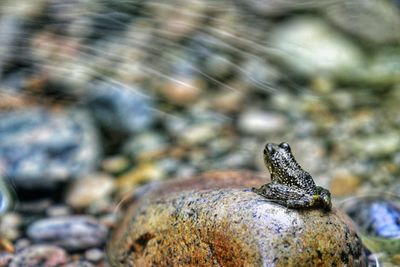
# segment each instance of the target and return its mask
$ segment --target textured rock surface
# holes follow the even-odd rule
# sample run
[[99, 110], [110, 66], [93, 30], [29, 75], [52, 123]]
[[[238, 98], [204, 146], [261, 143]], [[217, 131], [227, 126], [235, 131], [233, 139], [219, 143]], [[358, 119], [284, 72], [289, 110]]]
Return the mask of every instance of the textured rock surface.
[[199, 177], [168, 183], [150, 190], [145, 197], [134, 203], [115, 235], [109, 250], [109, 256], [115, 266], [189, 265], [216, 266], [362, 266], [364, 259], [361, 242], [348, 218], [340, 211], [336, 209], [329, 213], [318, 210], [291, 210], [267, 201], [244, 187], [253, 186], [264, 183], [263, 179], [250, 173], [232, 172], [214, 172]]

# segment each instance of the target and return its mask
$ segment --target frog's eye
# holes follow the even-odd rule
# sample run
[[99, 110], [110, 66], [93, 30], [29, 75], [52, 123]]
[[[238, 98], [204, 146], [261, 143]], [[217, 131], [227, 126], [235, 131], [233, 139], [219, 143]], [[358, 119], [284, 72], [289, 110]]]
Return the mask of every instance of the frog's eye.
[[269, 152], [270, 153], [274, 153], [275, 151], [274, 146], [273, 148], [273, 144], [269, 143], [268, 143], [265, 148], [265, 150]]
[[286, 150], [286, 151], [290, 151], [290, 147], [288, 143], [284, 142], [280, 144], [279, 147], [280, 147]]

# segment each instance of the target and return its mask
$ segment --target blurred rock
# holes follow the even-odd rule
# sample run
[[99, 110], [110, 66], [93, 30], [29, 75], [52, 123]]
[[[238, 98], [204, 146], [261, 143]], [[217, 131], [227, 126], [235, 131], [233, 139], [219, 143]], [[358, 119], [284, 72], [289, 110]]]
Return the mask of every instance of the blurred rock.
[[[197, 28], [201, 26], [201, 22], [208, 5], [208, 1], [188, 0], [175, 0], [171, 2], [172, 6], [168, 5], [161, 4], [154, 2], [149, 2], [147, 5], [150, 10], [157, 16], [157, 19], [161, 19], [164, 23], [161, 24], [160, 31], [163, 36], [169, 38], [173, 40], [178, 40], [184, 37], [190, 36]], [[171, 8], [179, 6], [181, 8]]]
[[269, 44], [274, 51], [272, 56], [286, 64], [291, 69], [300, 74], [312, 77], [316, 75], [335, 76], [346, 76], [351, 75], [353, 69], [361, 68], [362, 60], [361, 53], [358, 47], [357, 47], [321, 20], [311, 17], [296, 17], [276, 27], [270, 35], [270, 42]]
[[46, 215], [49, 217], [62, 217], [69, 216], [71, 213], [71, 207], [67, 206], [68, 205], [58, 204], [49, 207], [46, 211]]
[[0, 112], [0, 164], [3, 175], [18, 187], [29, 189], [44, 188], [50, 188], [60, 182], [64, 182], [71, 178], [76, 177], [88, 172], [94, 168], [100, 155], [100, 148], [96, 131], [91, 120], [84, 112], [77, 110], [66, 110], [54, 111], [36, 108], [30, 108], [21, 110]]
[[66, 263], [68, 259], [66, 252], [62, 249], [58, 247], [49, 245], [33, 245], [22, 250], [17, 253], [13, 258], [9, 266], [10, 267], [18, 267], [22, 266], [27, 267], [38, 267], [36, 266], [53, 267], [59, 266], [62, 264]]
[[400, 49], [392, 49], [388, 48], [386, 49], [381, 49], [377, 54], [373, 56], [371, 61], [365, 70], [361, 77], [362, 81], [366, 81], [373, 85], [389, 85], [396, 84], [400, 83]]
[[[348, 214], [359, 227], [363, 243], [368, 250], [375, 254], [381, 254], [380, 258], [387, 261], [391, 259], [396, 262], [399, 252], [400, 240], [399, 242], [400, 230], [399, 224], [400, 216], [400, 209], [398, 203], [398, 198], [395, 196], [380, 194], [382, 195], [374, 195], [356, 198], [350, 198], [342, 204], [343, 207]], [[392, 266], [385, 263], [385, 266]]]
[[168, 81], [166, 81], [161, 90], [166, 100], [172, 103], [176, 104], [187, 105], [192, 103], [199, 99], [201, 92], [204, 87], [202, 80], [195, 77], [174, 76]]
[[1, 252], [0, 255], [0, 267], [8, 267], [13, 258], [13, 254], [9, 253], [7, 253]]
[[86, 208], [97, 201], [109, 198], [111, 193], [114, 189], [114, 181], [112, 177], [108, 175], [101, 173], [93, 173], [83, 177], [72, 184], [67, 193], [65, 200], [67, 204], [76, 209]]
[[116, 181], [117, 187], [120, 192], [126, 192], [134, 189], [140, 185], [140, 184], [147, 183], [150, 181], [159, 180], [165, 176], [165, 174], [161, 168], [157, 164], [153, 163], [144, 163], [137, 166], [131, 170], [125, 173], [118, 177]]
[[337, 172], [332, 179], [330, 183], [330, 191], [333, 196], [339, 196], [337, 197], [344, 196], [354, 194], [360, 186], [362, 181], [361, 181], [360, 177], [357, 176], [347, 172], [348, 171], [340, 171], [342, 172], [337, 171]]
[[134, 203], [114, 237], [109, 253], [113, 266], [138, 265], [240, 265], [269, 266], [276, 265], [289, 266], [342, 265], [363, 266], [365, 259], [361, 242], [350, 220], [340, 210], [336, 209], [329, 213], [318, 210], [294, 210], [266, 201], [246, 187], [263, 182], [262, 178], [254, 174], [241, 172], [214, 172], [202, 176], [170, 182], [155, 188]]
[[90, 261], [93, 262], [98, 262], [104, 258], [105, 256], [103, 251], [99, 249], [95, 248], [94, 249], [90, 249], [86, 251], [85, 252], [85, 258]]
[[398, 223], [400, 220], [400, 209], [396, 201], [398, 200], [393, 201], [383, 196], [372, 196], [370, 197], [366, 197], [352, 198], [342, 204], [343, 208], [347, 213], [359, 227], [362, 234], [371, 236], [387, 238], [400, 238], [400, 226]]
[[325, 9], [328, 18], [344, 30], [367, 41], [379, 44], [400, 42], [400, 10], [395, 5], [395, 1], [377, 0], [373, 1], [355, 0], [349, 1], [337, 1]]
[[131, 158], [136, 160], [145, 158], [159, 153], [167, 147], [167, 140], [165, 136], [156, 132], [145, 132], [135, 136], [127, 140], [126, 144], [123, 147], [123, 152]]
[[118, 156], [112, 156], [104, 159], [101, 165], [102, 165], [102, 168], [105, 172], [113, 174], [115, 173], [119, 173], [129, 167], [129, 160], [125, 157], [121, 155], [116, 155]]
[[209, 100], [217, 110], [223, 112], [223, 113], [236, 112], [240, 111], [243, 107], [243, 104], [245, 100], [245, 93], [237, 90], [231, 90], [227, 91], [223, 91], [209, 96]]
[[240, 75], [242, 80], [253, 87], [259, 90], [268, 92], [273, 90], [274, 85], [280, 77], [281, 75], [275, 66], [268, 62], [259, 58], [250, 57], [246, 59], [244, 63], [242, 63]]
[[288, 122], [285, 116], [279, 113], [268, 111], [251, 110], [244, 112], [240, 115], [239, 119], [238, 124], [239, 129], [245, 133], [252, 134], [260, 136], [264, 136], [268, 134], [279, 132], [283, 131], [286, 126]]
[[[6, 212], [11, 209], [14, 205], [14, 192], [10, 187], [5, 179], [0, 176], [0, 215], [4, 214]], [[0, 166], [0, 173], [1, 171], [1, 164]]]
[[[225, 125], [229, 122], [229, 118], [219, 113], [211, 111], [206, 108], [199, 106], [192, 106], [189, 112], [182, 114], [178, 114], [174, 116], [167, 116], [164, 121], [164, 125], [171, 136], [176, 138], [179, 141], [194, 145], [199, 144], [219, 135]], [[195, 134], [192, 138], [191, 134]]]
[[361, 156], [365, 156], [373, 158], [378, 158], [384, 156], [390, 155], [399, 150], [400, 144], [400, 140], [398, 134], [393, 132], [389, 132], [382, 134], [376, 134], [349, 140], [350, 144], [351, 150]]
[[93, 115], [101, 125], [103, 127], [108, 131], [114, 133], [123, 133], [128, 134], [137, 133], [143, 131], [147, 128], [154, 122], [155, 116], [152, 104], [152, 99], [136, 88], [125, 85], [121, 83], [110, 81], [96, 81], [91, 85], [86, 97], [87, 104]]
[[73, 261], [66, 264], [61, 265], [60, 267], [95, 267], [95, 265], [87, 261], [83, 260], [75, 260], [77, 261]]
[[21, 234], [19, 229], [22, 223], [22, 219], [20, 215], [16, 213], [6, 213], [0, 217], [0, 234], [1, 238], [9, 240], [15, 240], [19, 238]]
[[37, 221], [29, 226], [27, 230], [27, 234], [34, 242], [51, 244], [63, 247], [64, 248], [69, 251], [73, 251], [91, 248], [100, 246], [104, 243], [107, 236], [107, 229], [94, 218], [87, 216], [70, 216], [66, 217], [62, 217], [48, 218]]
[[291, 12], [297, 10], [303, 10], [319, 8], [326, 6], [329, 8], [329, 4], [333, 1], [327, 0], [316, 1], [310, 0], [306, 0], [299, 2], [295, 0], [261, 0], [263, 1], [255, 0], [245, 0], [240, 2], [247, 6], [254, 12], [258, 14], [266, 16], [270, 16], [282, 14]]

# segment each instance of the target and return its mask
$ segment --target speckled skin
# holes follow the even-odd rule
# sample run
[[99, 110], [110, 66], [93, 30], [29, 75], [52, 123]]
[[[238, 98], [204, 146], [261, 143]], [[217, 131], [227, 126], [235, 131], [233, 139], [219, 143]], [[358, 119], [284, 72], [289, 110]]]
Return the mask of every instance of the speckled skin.
[[253, 188], [252, 191], [258, 194], [273, 202], [275, 202], [290, 208], [300, 209], [303, 208], [321, 208], [326, 211], [330, 211], [332, 206], [331, 201], [330, 192], [322, 187], [316, 185], [311, 176], [308, 172], [304, 171], [296, 161], [291, 151], [289, 144], [285, 143], [277, 144], [268, 143], [264, 150], [264, 160], [271, 176], [271, 182], [264, 185], [259, 188]]

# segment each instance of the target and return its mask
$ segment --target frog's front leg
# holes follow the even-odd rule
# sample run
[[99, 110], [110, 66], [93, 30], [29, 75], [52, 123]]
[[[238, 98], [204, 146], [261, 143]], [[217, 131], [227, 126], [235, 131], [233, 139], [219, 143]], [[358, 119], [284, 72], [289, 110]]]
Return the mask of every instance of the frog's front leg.
[[295, 187], [273, 182], [266, 184], [261, 187], [257, 189], [253, 188], [253, 192], [254, 192], [264, 197], [270, 201], [283, 205], [289, 208], [296, 208], [294, 209], [306, 208], [314, 206], [317, 200], [318, 200], [318, 196], [308, 194], [302, 189]]

